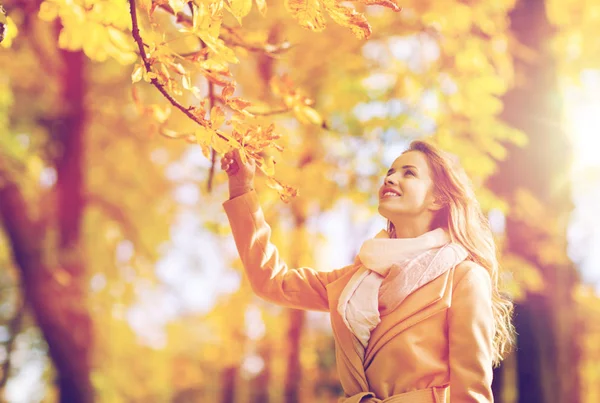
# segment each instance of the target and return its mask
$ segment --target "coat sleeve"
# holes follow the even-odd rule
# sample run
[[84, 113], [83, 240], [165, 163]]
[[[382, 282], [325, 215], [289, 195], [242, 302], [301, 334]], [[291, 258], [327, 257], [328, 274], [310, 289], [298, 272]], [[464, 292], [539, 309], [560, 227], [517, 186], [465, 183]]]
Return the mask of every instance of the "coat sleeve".
[[291, 308], [311, 310], [328, 311], [329, 307], [326, 286], [350, 270], [352, 265], [330, 272], [320, 272], [310, 268], [304, 268], [290, 269], [280, 257], [277, 248], [270, 242], [271, 228], [266, 222], [255, 191], [251, 191], [223, 203], [232, 231], [236, 245], [248, 279], [254, 292], [259, 296], [268, 301]]
[[[493, 396], [491, 388], [492, 383], [494, 322], [492, 307], [492, 288], [490, 276], [484, 268], [472, 262], [464, 262], [457, 267], [457, 282], [453, 291], [452, 304], [449, 311], [449, 346], [450, 386], [451, 402], [470, 403], [493, 403]], [[459, 271], [466, 271], [463, 276], [459, 278]]]

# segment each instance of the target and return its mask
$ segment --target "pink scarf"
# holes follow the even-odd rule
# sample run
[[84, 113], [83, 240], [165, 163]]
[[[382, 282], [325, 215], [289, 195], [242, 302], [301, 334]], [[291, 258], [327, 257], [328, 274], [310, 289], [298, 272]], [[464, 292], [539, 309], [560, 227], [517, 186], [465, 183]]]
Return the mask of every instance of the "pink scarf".
[[352, 277], [342, 292], [337, 309], [347, 327], [357, 338], [355, 346], [364, 358], [364, 350], [368, 343], [371, 331], [381, 322], [380, 315], [388, 313], [397, 308], [408, 295], [438, 277], [464, 260], [468, 255], [467, 251], [461, 246], [455, 243], [451, 243], [447, 232], [439, 228], [415, 238], [389, 238], [387, 231], [382, 231], [374, 238], [364, 242], [358, 255], [361, 266]]

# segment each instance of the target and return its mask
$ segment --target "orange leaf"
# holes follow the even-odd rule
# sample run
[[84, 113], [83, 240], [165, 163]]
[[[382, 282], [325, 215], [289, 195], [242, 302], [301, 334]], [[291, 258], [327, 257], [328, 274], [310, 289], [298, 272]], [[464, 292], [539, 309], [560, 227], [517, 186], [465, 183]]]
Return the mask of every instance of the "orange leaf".
[[214, 130], [218, 129], [223, 123], [225, 119], [225, 114], [223, 110], [218, 106], [213, 106], [213, 107], [210, 114], [211, 126]]
[[227, 84], [224, 88], [223, 86], [222, 95], [222, 96], [225, 100], [226, 99], [233, 95], [235, 91], [235, 87], [231, 84]]
[[371, 28], [364, 15], [351, 8], [338, 5], [340, 4], [335, 0], [325, 0], [324, 4], [331, 18], [340, 25], [350, 28], [358, 39], [364, 39], [369, 37], [371, 33]]
[[231, 98], [227, 100], [227, 105], [231, 107], [232, 109], [240, 111], [246, 108], [252, 104], [248, 101], [244, 100], [241, 98]]
[[321, 4], [319, 0], [285, 0], [285, 6], [293, 17], [298, 20], [299, 24], [303, 27], [318, 32], [325, 29], [325, 19], [322, 10]]

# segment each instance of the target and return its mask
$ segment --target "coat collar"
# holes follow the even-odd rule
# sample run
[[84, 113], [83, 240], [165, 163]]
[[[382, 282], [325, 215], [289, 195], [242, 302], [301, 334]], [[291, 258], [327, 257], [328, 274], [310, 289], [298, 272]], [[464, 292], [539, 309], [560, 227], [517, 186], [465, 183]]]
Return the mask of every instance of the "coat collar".
[[364, 363], [361, 353], [358, 349], [360, 344], [344, 323], [337, 309], [340, 296], [344, 288], [359, 267], [358, 264], [355, 268], [327, 286], [332, 327], [336, 341], [336, 348], [339, 349], [339, 354], [356, 384], [360, 390], [347, 392], [356, 393], [370, 391], [364, 370], [369, 366], [379, 350], [391, 339], [415, 324], [450, 306], [453, 274], [455, 269], [449, 270], [434, 280], [418, 289], [410, 295], [393, 311], [382, 317], [382, 321], [372, 332], [367, 348], [364, 352]]

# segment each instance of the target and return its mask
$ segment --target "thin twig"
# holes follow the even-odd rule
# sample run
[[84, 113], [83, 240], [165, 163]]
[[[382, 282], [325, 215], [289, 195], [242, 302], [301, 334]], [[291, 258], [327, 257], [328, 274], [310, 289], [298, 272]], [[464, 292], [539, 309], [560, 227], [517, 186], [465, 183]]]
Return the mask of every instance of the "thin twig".
[[[207, 188], [208, 192], [211, 193], [213, 184], [213, 180], [215, 172], [216, 156], [216, 152], [213, 147], [211, 150], [211, 164], [208, 177]], [[211, 82], [209, 82], [208, 90], [209, 100], [209, 108], [212, 114], [212, 109], [215, 103], [214, 94], [214, 84]]]
[[[211, 194], [213, 184], [213, 180], [215, 172], [216, 156], [216, 152], [214, 148], [211, 148], [211, 164], [207, 184], [207, 191]], [[214, 84], [210, 80], [208, 83], [209, 115], [209, 118], [211, 118], [212, 110], [215, 103]], [[206, 47], [206, 44], [201, 39], [200, 43], [203, 51]], [[204, 56], [207, 58], [207, 55]]]
[[270, 116], [279, 114], [283, 114], [288, 112], [292, 110], [288, 107], [285, 108], [272, 110], [263, 112], [253, 111], [247, 111], [250, 113], [254, 115], [261, 116]]
[[[132, 35], [138, 46], [139, 50], [146, 72], [149, 73], [152, 71], [151, 65], [147, 57], [144, 47], [143, 41], [140, 35], [137, 18], [137, 14], [135, 0], [129, 0], [132, 25]], [[161, 83], [155, 78], [151, 78], [151, 85], [152, 83], [170, 103], [195, 122], [204, 127], [204, 122], [190, 112], [190, 110], [182, 105], [170, 95]], [[215, 133], [224, 140], [228, 140], [226, 137], [218, 133]]]

